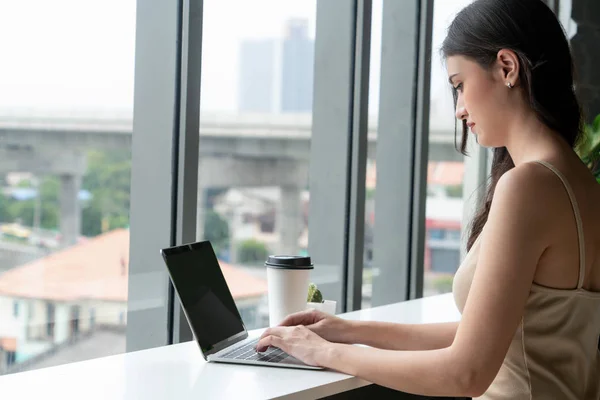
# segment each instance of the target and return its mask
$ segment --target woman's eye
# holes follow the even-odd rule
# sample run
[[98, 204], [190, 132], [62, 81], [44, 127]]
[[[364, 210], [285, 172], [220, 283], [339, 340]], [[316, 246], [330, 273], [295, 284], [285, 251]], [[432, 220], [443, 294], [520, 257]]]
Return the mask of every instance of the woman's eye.
[[463, 83], [459, 83], [454, 89], [457, 91], [462, 91], [463, 87]]

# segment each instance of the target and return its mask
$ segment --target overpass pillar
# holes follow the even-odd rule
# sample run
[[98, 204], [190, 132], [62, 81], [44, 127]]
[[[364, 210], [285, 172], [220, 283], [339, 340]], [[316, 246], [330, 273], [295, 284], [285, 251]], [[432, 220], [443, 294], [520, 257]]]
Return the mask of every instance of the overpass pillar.
[[78, 174], [62, 174], [60, 177], [61, 188], [60, 193], [60, 230], [62, 237], [62, 245], [66, 247], [76, 244], [81, 231], [81, 210], [78, 196], [81, 186], [82, 180], [82, 176]]
[[280, 202], [278, 206], [276, 221], [276, 228], [280, 238], [279, 243], [278, 253], [284, 255], [296, 255], [298, 251], [298, 241], [302, 229], [303, 219], [301, 196], [302, 189], [297, 186], [287, 186], [280, 186], [281, 193]]

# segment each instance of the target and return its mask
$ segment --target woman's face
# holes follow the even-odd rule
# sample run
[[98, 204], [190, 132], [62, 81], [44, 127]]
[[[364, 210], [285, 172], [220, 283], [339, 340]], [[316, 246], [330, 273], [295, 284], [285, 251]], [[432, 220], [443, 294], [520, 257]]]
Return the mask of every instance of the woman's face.
[[477, 135], [477, 142], [481, 145], [487, 147], [504, 147], [506, 141], [507, 121], [509, 121], [510, 109], [508, 93], [510, 90], [502, 79], [501, 71], [497, 71], [494, 66], [488, 71], [475, 62], [463, 56], [449, 56], [447, 60], [447, 69], [450, 82], [456, 92], [457, 97], [456, 116], [459, 120], [464, 120], [473, 134]]

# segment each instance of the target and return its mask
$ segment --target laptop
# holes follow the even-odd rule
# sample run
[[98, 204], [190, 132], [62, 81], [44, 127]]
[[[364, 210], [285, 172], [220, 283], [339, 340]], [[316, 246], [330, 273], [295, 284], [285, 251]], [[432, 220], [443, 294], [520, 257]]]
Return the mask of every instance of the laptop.
[[227, 284], [210, 241], [203, 241], [169, 248], [162, 249], [161, 254], [167, 267], [171, 280], [181, 302], [185, 315], [205, 360], [215, 362], [309, 369], [324, 369], [319, 367], [310, 366], [291, 356], [279, 349], [272, 347], [263, 353], [257, 353], [255, 348], [259, 338], [249, 336]]

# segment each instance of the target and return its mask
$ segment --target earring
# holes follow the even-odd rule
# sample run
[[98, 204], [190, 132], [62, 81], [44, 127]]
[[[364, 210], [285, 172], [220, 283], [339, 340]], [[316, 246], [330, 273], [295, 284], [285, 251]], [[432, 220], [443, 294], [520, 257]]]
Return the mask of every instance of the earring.
[[509, 89], [512, 89], [513, 87], [513, 85], [509, 82], [507, 82], [506, 85]]

